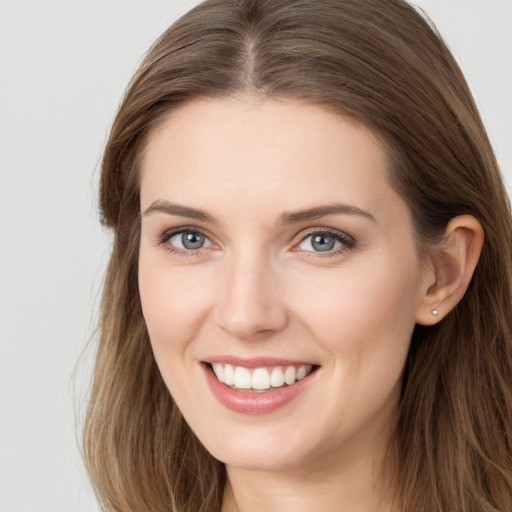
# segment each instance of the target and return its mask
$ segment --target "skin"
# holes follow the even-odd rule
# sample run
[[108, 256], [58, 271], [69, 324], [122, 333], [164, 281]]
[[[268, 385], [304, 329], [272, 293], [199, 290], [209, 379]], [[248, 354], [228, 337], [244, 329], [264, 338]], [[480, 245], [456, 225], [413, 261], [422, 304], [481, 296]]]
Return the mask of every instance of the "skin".
[[[141, 181], [141, 237], [139, 267], [140, 298], [157, 364], [169, 389], [189, 425], [210, 452], [227, 465], [228, 475], [223, 511], [328, 510], [361, 511], [390, 510], [379, 470], [396, 414], [403, 368], [414, 325], [437, 322], [458, 300], [466, 287], [480, 250], [470, 249], [480, 240], [470, 218], [453, 224], [443, 266], [423, 261], [416, 247], [409, 208], [388, 183], [385, 147], [371, 131], [349, 119], [291, 100], [264, 100], [251, 97], [195, 100], [172, 113], [150, 138], [143, 157]], [[302, 393], [276, 411], [255, 416], [233, 412], [219, 403], [206, 384], [203, 362], [214, 356], [233, 355], [244, 357], [270, 356], [309, 362], [319, 367]], [[349, 205], [351, 210], [282, 223], [283, 214], [335, 204]], [[180, 247], [181, 235], [170, 237], [169, 231], [184, 227], [207, 236], [204, 248], [193, 251]], [[335, 229], [343, 237], [332, 251], [315, 252], [309, 234]], [[171, 213], [158, 208], [165, 202], [203, 211], [209, 218], [190, 218], [184, 211]], [[430, 314], [433, 307], [441, 310], [437, 318]]]

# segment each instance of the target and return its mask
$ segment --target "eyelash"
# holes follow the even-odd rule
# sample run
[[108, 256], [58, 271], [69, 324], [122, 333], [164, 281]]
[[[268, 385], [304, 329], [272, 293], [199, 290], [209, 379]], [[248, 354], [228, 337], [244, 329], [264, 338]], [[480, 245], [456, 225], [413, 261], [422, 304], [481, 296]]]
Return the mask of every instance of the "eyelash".
[[193, 256], [200, 256], [203, 252], [203, 248], [195, 249], [197, 250], [189, 249], [189, 250], [176, 247], [169, 243], [170, 239], [178, 235], [186, 233], [197, 234], [204, 236], [207, 240], [211, 241], [211, 237], [206, 233], [199, 229], [194, 227], [189, 227], [185, 226], [185, 227], [174, 229], [164, 232], [160, 238], [159, 243], [161, 245], [165, 245], [166, 249], [169, 253], [184, 257]]
[[[326, 250], [324, 254], [320, 251], [302, 251], [309, 257], [328, 257], [337, 256], [344, 252], [354, 249], [356, 245], [356, 240], [346, 233], [330, 228], [312, 228], [302, 235], [298, 242], [294, 243], [291, 251], [298, 252], [301, 250], [297, 248], [310, 237], [315, 235], [333, 237], [335, 241], [340, 242], [342, 246], [334, 250]], [[182, 227], [164, 232], [160, 238], [159, 245], [166, 245], [166, 249], [169, 253], [184, 257], [197, 256], [202, 256], [204, 248], [194, 249], [182, 249], [174, 246], [169, 243], [170, 239], [178, 235], [186, 233], [197, 234], [203, 236], [211, 243], [211, 237], [207, 233], [200, 229], [193, 227]]]
[[297, 248], [309, 238], [315, 236], [326, 236], [331, 237], [336, 241], [341, 243], [341, 247], [333, 250], [328, 250], [324, 252], [320, 251], [302, 251], [309, 257], [329, 257], [338, 256], [343, 253], [354, 249], [356, 245], [356, 240], [344, 232], [331, 228], [312, 228], [302, 235], [298, 243], [294, 244], [292, 251], [297, 252], [301, 250]]

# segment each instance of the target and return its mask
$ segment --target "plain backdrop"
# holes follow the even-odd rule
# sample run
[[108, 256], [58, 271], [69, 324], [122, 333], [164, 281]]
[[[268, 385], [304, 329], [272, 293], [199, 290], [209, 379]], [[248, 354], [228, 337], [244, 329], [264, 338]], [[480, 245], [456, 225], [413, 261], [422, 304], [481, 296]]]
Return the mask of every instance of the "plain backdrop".
[[[99, 227], [97, 211], [97, 184], [102, 148], [124, 88], [148, 46], [176, 17], [198, 2], [189, 0], [0, 0], [0, 477], [0, 512], [78, 512], [99, 510], [83, 469], [77, 442], [93, 357], [90, 347], [77, 366], [77, 362], [93, 334], [102, 277], [109, 250], [110, 236]], [[512, 186], [512, 30], [512, 0], [417, 0], [436, 24], [457, 57], [476, 98], [507, 181]]]

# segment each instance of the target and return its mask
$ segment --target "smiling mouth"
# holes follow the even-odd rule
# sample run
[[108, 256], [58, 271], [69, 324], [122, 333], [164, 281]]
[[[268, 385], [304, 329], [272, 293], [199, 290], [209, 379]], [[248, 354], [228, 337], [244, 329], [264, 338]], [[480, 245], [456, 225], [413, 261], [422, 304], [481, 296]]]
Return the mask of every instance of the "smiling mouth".
[[242, 366], [220, 363], [207, 363], [218, 381], [235, 390], [256, 393], [261, 393], [278, 390], [292, 385], [297, 382], [305, 378], [319, 367], [309, 364], [298, 365], [263, 367], [251, 369]]

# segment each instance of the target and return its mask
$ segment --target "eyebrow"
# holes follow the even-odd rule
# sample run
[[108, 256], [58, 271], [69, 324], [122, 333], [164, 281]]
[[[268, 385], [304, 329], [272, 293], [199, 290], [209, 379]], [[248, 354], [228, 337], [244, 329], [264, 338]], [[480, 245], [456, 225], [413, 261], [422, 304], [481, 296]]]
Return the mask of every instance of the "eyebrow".
[[370, 213], [355, 206], [339, 203], [337, 204], [315, 207], [294, 212], [286, 212], [281, 215], [277, 223], [287, 225], [313, 220], [332, 214], [357, 215], [364, 217], [376, 223], [375, 217]]
[[164, 214], [179, 216], [210, 223], [215, 223], [214, 217], [202, 210], [192, 208], [162, 200], [155, 200], [142, 214], [143, 218], [154, 213], [166, 213]]
[[[376, 223], [375, 217], [371, 213], [354, 206], [341, 203], [337, 204], [315, 207], [298, 211], [283, 213], [279, 218], [277, 224], [288, 225], [317, 219], [325, 216], [334, 214], [357, 215], [364, 217]], [[164, 214], [179, 216], [210, 223], [216, 223], [215, 218], [203, 210], [192, 208], [162, 200], [155, 200], [141, 215], [145, 217], [155, 213], [166, 213]]]

